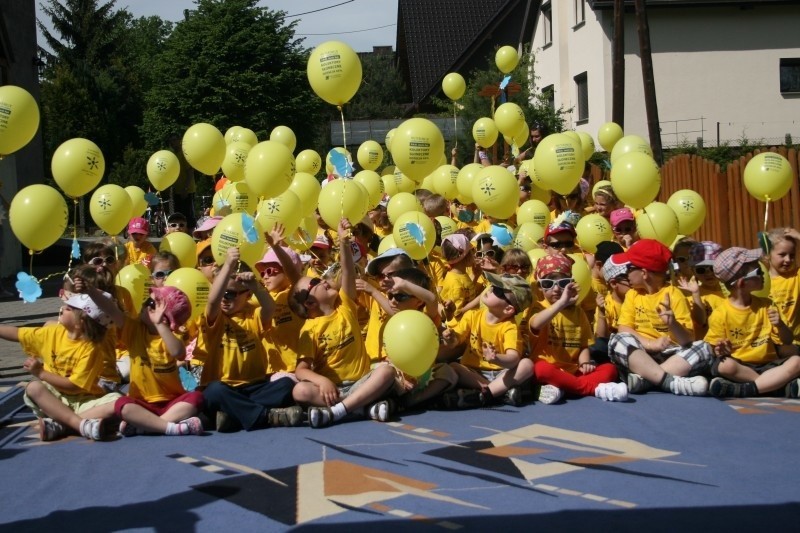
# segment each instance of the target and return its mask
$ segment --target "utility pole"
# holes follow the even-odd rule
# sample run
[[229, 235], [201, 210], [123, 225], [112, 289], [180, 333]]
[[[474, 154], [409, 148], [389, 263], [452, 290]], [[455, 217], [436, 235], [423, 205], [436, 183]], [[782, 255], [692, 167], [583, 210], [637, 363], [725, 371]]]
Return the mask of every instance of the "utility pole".
[[624, 129], [625, 66], [624, 49], [624, 0], [614, 0], [613, 54], [612, 81], [612, 121]]
[[635, 0], [635, 11], [641, 58], [642, 74], [644, 85], [644, 93], [649, 135], [655, 161], [660, 165], [664, 164], [658, 113], [650, 40], [649, 25], [646, 10], [645, 0]]

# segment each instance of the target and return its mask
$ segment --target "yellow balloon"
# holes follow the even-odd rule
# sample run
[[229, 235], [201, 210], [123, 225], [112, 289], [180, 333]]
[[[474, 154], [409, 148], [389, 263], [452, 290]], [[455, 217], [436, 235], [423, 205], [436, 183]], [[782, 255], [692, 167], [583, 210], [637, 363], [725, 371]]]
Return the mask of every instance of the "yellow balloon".
[[510, 46], [503, 46], [497, 50], [495, 57], [495, 64], [502, 73], [507, 74], [513, 71], [519, 63], [519, 56], [516, 49]]
[[513, 144], [518, 150], [523, 147], [530, 140], [529, 133], [530, 129], [526, 121], [521, 126], [519, 131], [513, 136]]
[[392, 175], [395, 173], [396, 167], [393, 165], [388, 165], [381, 170], [381, 176]]
[[495, 111], [494, 120], [498, 130], [504, 135], [511, 137], [517, 134], [526, 123], [524, 113], [520, 106], [512, 102], [508, 102], [500, 105]]
[[393, 139], [396, 132], [396, 128], [394, 128], [390, 130], [386, 133], [384, 145], [386, 146], [387, 150], [391, 152], [391, 144]]
[[614, 146], [611, 152], [610, 157], [612, 168], [614, 163], [622, 157], [631, 153], [642, 153], [647, 155], [651, 158], [653, 158], [653, 152], [648, 142], [643, 138], [637, 135], [628, 135], [621, 138]]
[[305, 172], [298, 171], [295, 175], [288, 189], [296, 194], [301, 203], [301, 213], [304, 215], [312, 214], [317, 205], [318, 200], [321, 189], [321, 185], [313, 175]]
[[211, 247], [213, 255], [218, 266], [224, 264], [227, 256], [227, 250], [232, 247], [238, 247], [241, 261], [253, 268], [263, 255], [265, 246], [264, 233], [258, 222], [251, 216], [245, 213], [233, 213], [223, 218], [213, 230]]
[[233, 141], [226, 146], [226, 154], [221, 166], [223, 173], [228, 180], [232, 182], [242, 181], [245, 177], [245, 168], [248, 154], [253, 146], [243, 141]]
[[630, 153], [621, 158], [612, 165], [610, 180], [614, 192], [620, 201], [636, 209], [640, 209], [651, 203], [657, 197], [661, 184], [660, 172], [657, 163], [649, 156], [643, 153]]
[[422, 118], [411, 118], [399, 125], [392, 141], [392, 155], [396, 166], [407, 176], [413, 180], [419, 182], [438, 167], [441, 156], [444, 150], [444, 138], [437, 125], [429, 120]]
[[354, 225], [361, 221], [368, 211], [368, 199], [364, 188], [352, 180], [346, 179], [337, 179], [329, 182], [321, 191], [318, 208], [321, 217], [330, 228], [337, 228], [341, 219], [345, 218]]
[[[213, 175], [218, 172], [225, 157], [226, 145], [223, 135], [215, 126], [207, 123], [198, 123], [189, 127], [184, 134], [182, 141], [182, 150], [187, 162], [196, 170], [207, 175]], [[242, 127], [236, 132], [241, 134]], [[234, 134], [234, 140], [238, 140]]]
[[759, 262], [759, 267], [761, 268], [763, 275], [763, 286], [760, 290], [752, 292], [752, 295], [763, 298], [770, 298], [771, 280], [768, 267], [762, 262]]
[[281, 125], [274, 128], [270, 134], [269, 140], [278, 142], [284, 145], [293, 153], [296, 147], [296, 136], [292, 129], [286, 126]]
[[245, 169], [245, 181], [257, 196], [272, 197], [278, 196], [288, 189], [295, 173], [295, 160], [290, 150], [284, 145], [275, 141], [263, 141], [252, 148], [248, 154]]
[[579, 137], [585, 161], [589, 161], [595, 152], [595, 144], [593, 138], [587, 133], [582, 131], [577, 133]]
[[277, 223], [282, 223], [285, 227], [285, 235], [291, 234], [295, 232], [299, 226], [302, 219], [302, 215], [301, 202], [295, 193], [288, 189], [278, 197], [261, 200], [258, 205], [256, 218], [264, 232], [268, 232], [272, 230]]
[[613, 122], [609, 122], [602, 125], [598, 131], [598, 141], [605, 151], [610, 153], [613, 149], [615, 144], [622, 138], [624, 134], [622, 128], [617, 124]]
[[338, 41], [328, 41], [317, 46], [309, 56], [307, 67], [307, 76], [312, 89], [319, 97], [330, 104], [340, 106], [350, 101], [359, 89], [362, 79], [362, 66], [358, 55], [345, 43]]
[[180, 163], [176, 155], [172, 152], [168, 150], [162, 150], [152, 154], [148, 161], [146, 169], [148, 178], [150, 182], [157, 191], [162, 191], [174, 184], [180, 173]]
[[654, 239], [660, 242], [666, 246], [670, 246], [677, 237], [679, 229], [678, 217], [672, 209], [666, 204], [659, 202], [653, 202], [648, 205], [639, 213], [635, 215], [638, 235], [642, 238]]
[[307, 148], [299, 153], [296, 159], [296, 172], [304, 172], [315, 176], [321, 168], [321, 156], [315, 151]]
[[602, 188], [606, 188], [610, 187], [613, 191], [613, 187], [612, 184], [610, 180], [600, 180], [593, 186], [592, 191], [592, 196], [594, 197], [597, 193], [598, 189]]
[[591, 253], [595, 253], [600, 242], [607, 241], [613, 241], [614, 238], [610, 222], [604, 216], [597, 214], [590, 214], [581, 218], [575, 227], [580, 247], [584, 250]]
[[17, 192], [11, 202], [9, 210], [9, 220], [13, 233], [26, 248], [33, 251], [40, 251], [54, 244], [63, 235], [68, 223], [68, 210], [67, 205], [61, 193], [52, 187], [42, 184], [36, 184], [28, 186]]
[[551, 211], [547, 204], [539, 200], [532, 200], [525, 201], [517, 210], [517, 223], [521, 225], [530, 222], [537, 224], [544, 229], [550, 223], [551, 217]]
[[115, 285], [124, 289], [130, 294], [132, 303], [137, 314], [141, 311], [141, 307], [143, 303], [149, 296], [150, 289], [153, 285], [151, 273], [147, 267], [141, 263], [125, 265], [118, 273], [115, 279]]
[[433, 177], [435, 192], [446, 198], [448, 200], [453, 200], [458, 196], [459, 192], [457, 185], [457, 181], [460, 170], [458, 168], [452, 165], [447, 164], [440, 167], [434, 172]]
[[256, 134], [250, 129], [242, 127], [237, 128], [232, 136], [232, 142], [242, 142], [252, 147], [256, 145], [258, 141]]
[[145, 198], [145, 193], [139, 186], [128, 186], [124, 188], [131, 200], [132, 206], [131, 217], [141, 217], [145, 212], [148, 206], [147, 200]]
[[256, 209], [258, 200], [258, 196], [252, 192], [250, 188], [246, 182], [230, 182], [215, 194], [214, 205], [229, 206], [230, 210], [227, 214], [243, 212], [252, 215]]
[[159, 250], [169, 252], [177, 256], [180, 266], [187, 268], [195, 268], [197, 263], [196, 248], [196, 244], [193, 238], [189, 234], [182, 232], [174, 232], [164, 236], [159, 246]]
[[544, 138], [537, 147], [534, 156], [534, 171], [536, 178], [550, 189], [561, 195], [566, 195], [572, 192], [578, 184], [584, 170], [584, 159], [582, 147], [579, 142], [564, 134], [551, 134]]
[[754, 156], [747, 164], [744, 171], [744, 184], [749, 193], [759, 201], [774, 201], [780, 199], [790, 191], [794, 177], [790, 162], [778, 153], [764, 152]]
[[394, 173], [390, 175], [386, 175], [382, 177], [384, 184], [385, 193], [391, 196], [393, 196], [401, 192], [412, 192], [416, 189], [417, 184], [398, 169], [395, 169]]
[[318, 223], [315, 215], [312, 214], [302, 219], [298, 228], [286, 237], [286, 244], [296, 251], [301, 252], [308, 250], [312, 245], [316, 237], [318, 230]]
[[440, 234], [442, 238], [454, 233], [458, 228], [458, 223], [450, 217], [444, 216], [444, 215], [435, 217], [436, 221], [438, 221], [441, 227], [441, 231]]
[[478, 163], [470, 163], [463, 166], [459, 172], [456, 183], [459, 195], [464, 199], [469, 201], [461, 203], [472, 203], [473, 201], [472, 190], [473, 184], [479, 172], [483, 170], [484, 167]]
[[482, 169], [478, 174], [472, 185], [472, 197], [475, 204], [487, 215], [498, 219], [505, 220], [512, 216], [515, 212], [519, 201], [519, 187], [514, 175], [501, 166], [493, 165]]
[[541, 248], [533, 248], [527, 252], [528, 256], [531, 261], [532, 265], [532, 272], [535, 272], [536, 266], [539, 260], [547, 255], [546, 249]]
[[540, 244], [539, 242], [544, 236], [544, 228], [535, 222], [528, 222], [520, 224], [517, 228], [511, 246], [511, 247], [521, 249], [527, 253], [536, 248], [540, 248]]
[[185, 293], [191, 305], [192, 312], [190, 320], [196, 320], [204, 311], [208, 302], [211, 285], [205, 275], [194, 267], [182, 267], [172, 272], [165, 281], [165, 285], [177, 288]]
[[129, 195], [122, 187], [112, 184], [108, 184], [100, 187], [94, 191], [90, 200], [90, 213], [96, 225], [109, 235], [117, 235], [126, 227], [131, 217], [133, 205]]
[[466, 84], [462, 75], [458, 73], [449, 73], [444, 78], [442, 82], [442, 87], [443, 91], [448, 98], [454, 101], [458, 100], [464, 95], [466, 88]]
[[396, 245], [404, 250], [413, 260], [421, 260], [428, 256], [434, 246], [436, 238], [435, 228], [432, 221], [425, 213], [417, 211], [410, 211], [402, 214], [394, 221], [392, 234]]
[[424, 313], [414, 310], [405, 310], [397, 313], [388, 320], [383, 330], [383, 344], [389, 359], [396, 368], [409, 375], [415, 377], [421, 376], [430, 369], [434, 362], [439, 348], [439, 333], [432, 320]]
[[54, 179], [63, 192], [69, 197], [78, 198], [88, 193], [98, 185], [103, 176], [105, 168], [105, 160], [100, 148], [92, 141], [82, 138], [73, 138], [61, 144], [54, 153], [51, 162], [51, 169]]
[[346, 159], [350, 166], [352, 166], [352, 157], [351, 153], [347, 150], [341, 147], [336, 147], [330, 150], [326, 156], [326, 171], [328, 175], [334, 175], [338, 177], [343, 177], [340, 173], [333, 161], [334, 152], [343, 155]]
[[482, 117], [475, 122], [472, 129], [473, 138], [477, 144], [484, 148], [490, 148], [497, 140], [499, 134], [497, 126], [492, 118]]
[[706, 205], [702, 197], [695, 190], [685, 189], [673, 193], [667, 201], [667, 205], [675, 212], [678, 218], [679, 228], [679, 233], [685, 235], [689, 235], [693, 233], [702, 226], [706, 215]]
[[2, 85], [0, 89], [0, 115], [3, 119], [0, 123], [0, 158], [11, 154], [22, 148], [30, 142], [37, 132], [40, 120], [40, 113], [37, 103], [31, 94], [23, 88], [12, 85]]
[[385, 187], [382, 178], [374, 170], [362, 170], [355, 175], [353, 179], [358, 183], [360, 183], [367, 191], [369, 199], [368, 202], [370, 210], [379, 204], [385, 192]]
[[591, 281], [592, 277], [591, 270], [582, 253], [567, 254], [575, 261], [572, 267], [572, 277], [578, 285], [578, 303], [582, 302], [591, 291]]
[[234, 141], [234, 136], [237, 135], [237, 131], [242, 127], [238, 126], [231, 126], [231, 127], [227, 129], [225, 135], [224, 133], [224, 137], [226, 144], [229, 144], [236, 141]]
[[384, 156], [383, 150], [379, 143], [373, 140], [367, 140], [361, 144], [357, 152], [357, 159], [360, 166], [364, 169], [374, 171], [382, 164]]
[[405, 213], [414, 211], [418, 212], [422, 212], [422, 207], [419, 201], [414, 194], [404, 192], [400, 192], [390, 198], [387, 207], [387, 212], [389, 220], [392, 224], [395, 224], [399, 217]]

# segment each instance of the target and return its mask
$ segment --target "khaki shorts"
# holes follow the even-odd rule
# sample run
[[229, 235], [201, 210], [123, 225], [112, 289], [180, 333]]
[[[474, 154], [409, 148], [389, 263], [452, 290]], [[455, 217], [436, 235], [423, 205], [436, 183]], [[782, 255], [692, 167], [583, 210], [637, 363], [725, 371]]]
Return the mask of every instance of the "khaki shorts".
[[[57, 398], [74, 412], [79, 414], [94, 407], [114, 402], [123, 395], [115, 392], [108, 393], [100, 397], [88, 394], [74, 395], [68, 395], [61, 392], [47, 382], [40, 382]], [[48, 417], [25, 392], [24, 396], [24, 403], [31, 408], [34, 414], [39, 418]]]

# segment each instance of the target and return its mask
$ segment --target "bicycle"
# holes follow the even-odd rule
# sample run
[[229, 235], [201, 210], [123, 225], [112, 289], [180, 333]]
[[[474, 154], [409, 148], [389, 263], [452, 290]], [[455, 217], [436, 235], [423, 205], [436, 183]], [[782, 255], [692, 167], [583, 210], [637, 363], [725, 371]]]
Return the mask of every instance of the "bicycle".
[[156, 202], [150, 201], [146, 211], [144, 217], [150, 223], [150, 234], [155, 237], [162, 237], [165, 235], [167, 227], [168, 207], [171, 201], [158, 198]]

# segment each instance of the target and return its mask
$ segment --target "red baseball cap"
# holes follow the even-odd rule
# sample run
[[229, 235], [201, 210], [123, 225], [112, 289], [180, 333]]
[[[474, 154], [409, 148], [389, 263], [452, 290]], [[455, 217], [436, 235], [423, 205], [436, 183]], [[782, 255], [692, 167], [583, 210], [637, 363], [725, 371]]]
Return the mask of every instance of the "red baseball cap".
[[626, 253], [615, 255], [617, 263], [626, 262], [630, 263], [635, 267], [641, 268], [650, 271], [663, 273], [667, 271], [672, 255], [669, 249], [664, 245], [658, 241], [651, 239], [642, 239], [633, 243]]

